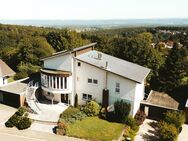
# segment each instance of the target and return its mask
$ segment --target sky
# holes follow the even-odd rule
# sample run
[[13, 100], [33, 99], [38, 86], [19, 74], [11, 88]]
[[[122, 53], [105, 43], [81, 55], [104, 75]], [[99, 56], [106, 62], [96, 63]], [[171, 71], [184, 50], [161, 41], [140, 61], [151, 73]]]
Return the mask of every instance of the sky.
[[0, 0], [0, 19], [7, 20], [28, 20], [32, 19], [43, 20], [84, 20], [105, 19], [145, 19], [168, 18], [188, 18], [188, 0]]

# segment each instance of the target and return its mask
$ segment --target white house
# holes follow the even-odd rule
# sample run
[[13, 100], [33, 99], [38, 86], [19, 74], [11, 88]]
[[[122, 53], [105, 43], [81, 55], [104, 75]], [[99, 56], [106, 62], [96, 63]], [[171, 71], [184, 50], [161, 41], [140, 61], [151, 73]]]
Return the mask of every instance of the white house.
[[88, 45], [73, 49], [72, 51], [64, 51], [56, 53], [51, 56], [41, 59], [44, 63], [43, 67], [41, 70], [41, 80], [43, 95], [48, 99], [69, 104], [74, 105], [76, 93], [78, 97], [78, 104], [85, 104], [87, 100], [93, 99], [100, 103], [104, 105], [112, 105], [115, 101], [119, 100], [123, 100], [131, 104], [131, 115], [134, 116], [139, 108], [141, 100], [143, 100], [144, 96], [144, 82], [146, 78], [150, 71], [149, 69], [127, 61], [108, 55], [98, 51], [94, 50], [95, 43], [93, 43]]
[[15, 73], [7, 64], [0, 59], [0, 87], [6, 85], [8, 82], [8, 77], [13, 76]]

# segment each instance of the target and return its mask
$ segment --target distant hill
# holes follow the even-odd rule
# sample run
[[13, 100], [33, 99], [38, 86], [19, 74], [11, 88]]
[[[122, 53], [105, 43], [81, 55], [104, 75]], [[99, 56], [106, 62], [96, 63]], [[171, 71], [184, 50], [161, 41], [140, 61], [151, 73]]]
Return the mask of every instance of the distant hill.
[[129, 27], [138, 27], [142, 26], [146, 27], [151, 26], [188, 26], [188, 19], [128, 19], [126, 20], [0, 20], [0, 23], [5, 24], [27, 25], [39, 26], [50, 27], [60, 27], [58, 28], [68, 27], [93, 28], [110, 28]]

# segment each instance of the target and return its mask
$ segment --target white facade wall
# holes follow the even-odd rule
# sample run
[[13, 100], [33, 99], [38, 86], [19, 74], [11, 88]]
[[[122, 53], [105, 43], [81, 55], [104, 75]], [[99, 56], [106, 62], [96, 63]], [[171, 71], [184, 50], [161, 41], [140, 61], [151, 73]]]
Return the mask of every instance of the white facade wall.
[[[115, 101], [120, 100], [122, 99], [128, 103], [132, 104], [131, 105], [131, 109], [130, 114], [133, 115], [133, 110], [134, 104], [133, 106], [134, 101], [135, 93], [136, 82], [129, 80], [125, 78], [112, 73], [108, 73], [108, 79], [107, 86], [109, 90], [109, 103], [110, 105], [114, 103]], [[116, 93], [115, 91], [116, 85], [116, 83], [120, 83], [120, 93]]]
[[134, 90], [136, 90], [134, 100], [133, 117], [135, 115], [138, 110], [140, 106], [140, 102], [144, 99], [144, 93], [145, 95], [144, 91], [145, 85], [144, 87], [144, 82], [140, 84], [137, 83], [136, 85], [136, 89]]
[[44, 61], [44, 68], [52, 69], [57, 70], [71, 71], [72, 69], [72, 54], [65, 54], [67, 55], [59, 56], [45, 60]]
[[[81, 104], [85, 104], [86, 101], [82, 99], [82, 97], [83, 93], [92, 95], [92, 99], [95, 99], [97, 102], [102, 103], [102, 93], [104, 88], [105, 80], [105, 71], [96, 67], [92, 66], [82, 62], [80, 62], [81, 64], [80, 68], [77, 64], [80, 61], [75, 61], [75, 74], [76, 74], [75, 78], [76, 88], [75, 93], [79, 94], [78, 95], [78, 103]], [[89, 84], [88, 82], [88, 78], [94, 79], [98, 80], [98, 84]]]

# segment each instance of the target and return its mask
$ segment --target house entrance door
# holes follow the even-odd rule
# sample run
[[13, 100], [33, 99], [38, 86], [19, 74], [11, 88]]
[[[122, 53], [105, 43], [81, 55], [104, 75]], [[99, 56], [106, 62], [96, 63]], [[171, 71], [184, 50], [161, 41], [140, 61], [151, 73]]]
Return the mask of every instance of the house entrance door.
[[61, 102], [63, 103], [67, 103], [68, 105], [68, 94], [61, 94]]

